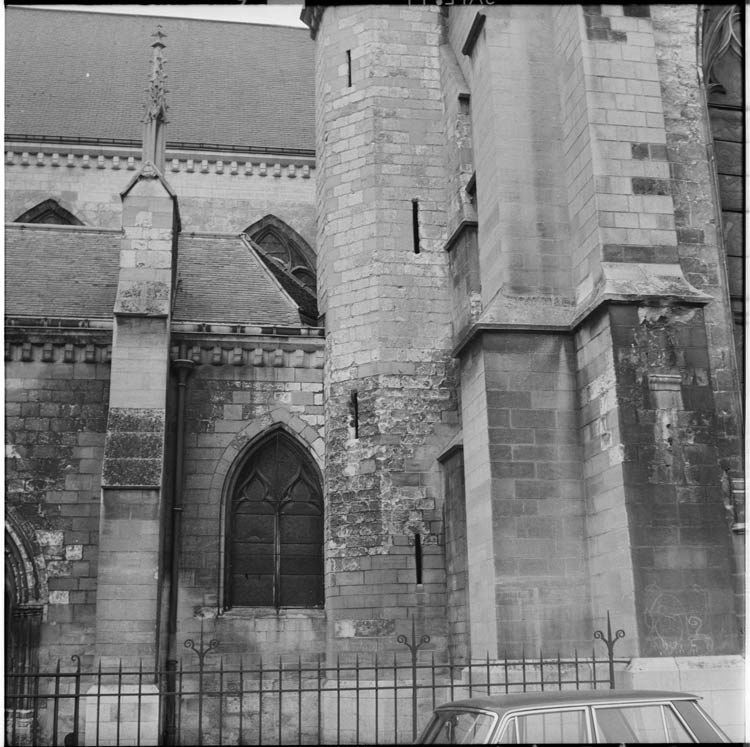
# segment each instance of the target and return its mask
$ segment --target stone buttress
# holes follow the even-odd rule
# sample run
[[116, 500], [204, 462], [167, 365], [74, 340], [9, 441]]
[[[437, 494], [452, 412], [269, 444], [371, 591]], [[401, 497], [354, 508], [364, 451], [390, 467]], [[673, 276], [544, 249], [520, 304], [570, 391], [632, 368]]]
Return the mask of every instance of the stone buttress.
[[162, 176], [158, 164], [163, 164], [165, 102], [161, 53], [161, 34], [157, 32], [151, 81], [151, 102], [145, 119], [144, 164], [122, 193], [123, 211], [119, 274], [115, 304], [109, 409], [102, 474], [102, 501], [97, 599], [97, 653], [105, 660], [127, 659], [157, 662], [161, 544], [165, 483], [166, 409], [169, 374], [169, 341], [179, 219], [176, 197]]

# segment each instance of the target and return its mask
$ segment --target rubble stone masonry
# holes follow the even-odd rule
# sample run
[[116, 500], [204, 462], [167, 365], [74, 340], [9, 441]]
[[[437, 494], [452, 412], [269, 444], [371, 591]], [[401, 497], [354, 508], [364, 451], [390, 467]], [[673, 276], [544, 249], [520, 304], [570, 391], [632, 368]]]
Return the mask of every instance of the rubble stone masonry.
[[326, 386], [327, 606], [330, 644], [340, 650], [390, 650], [396, 633], [412, 634], [408, 618], [417, 617], [417, 634], [429, 634], [439, 650], [445, 648], [445, 571], [443, 558], [442, 479], [436, 459], [456, 430], [456, 398], [449, 350], [451, 333], [446, 256], [442, 248], [446, 237], [443, 111], [440, 86], [439, 51], [440, 14], [402, 6], [327, 7], [316, 38], [318, 170], [318, 240], [319, 300], [326, 319]]
[[40, 550], [40, 566], [35, 570], [41, 584], [39, 601], [47, 604], [40, 648], [40, 665], [83, 652], [94, 637], [99, 529], [100, 478], [108, 407], [110, 365], [108, 360], [111, 336], [108, 332], [82, 332], [62, 338], [52, 331], [6, 330], [5, 382], [6, 448], [6, 508], [34, 529], [32, 540]]

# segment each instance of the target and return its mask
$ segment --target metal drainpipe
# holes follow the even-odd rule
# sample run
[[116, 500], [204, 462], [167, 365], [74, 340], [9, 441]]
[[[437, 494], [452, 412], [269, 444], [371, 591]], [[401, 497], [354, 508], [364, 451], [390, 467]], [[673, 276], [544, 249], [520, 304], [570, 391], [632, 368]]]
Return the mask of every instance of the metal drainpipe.
[[180, 539], [181, 535], [182, 493], [184, 454], [185, 403], [187, 379], [195, 364], [191, 359], [179, 358], [172, 363], [177, 376], [177, 414], [172, 506], [170, 576], [170, 584], [168, 605], [167, 652], [166, 666], [167, 686], [165, 709], [165, 741], [167, 745], [176, 745], [176, 674], [177, 668], [176, 645]]

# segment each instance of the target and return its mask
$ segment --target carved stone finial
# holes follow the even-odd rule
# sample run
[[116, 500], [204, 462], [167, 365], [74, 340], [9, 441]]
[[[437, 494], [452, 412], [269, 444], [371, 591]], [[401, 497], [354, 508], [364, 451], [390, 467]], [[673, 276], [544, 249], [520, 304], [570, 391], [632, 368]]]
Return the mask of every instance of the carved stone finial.
[[164, 70], [164, 61], [163, 50], [165, 46], [162, 40], [167, 37], [160, 24], [152, 36], [157, 40], [152, 43], [153, 52], [151, 72], [149, 78], [148, 96], [144, 120], [143, 161], [153, 163], [159, 171], [163, 171], [164, 163], [166, 114], [168, 107], [166, 99], [166, 82], [167, 76]]

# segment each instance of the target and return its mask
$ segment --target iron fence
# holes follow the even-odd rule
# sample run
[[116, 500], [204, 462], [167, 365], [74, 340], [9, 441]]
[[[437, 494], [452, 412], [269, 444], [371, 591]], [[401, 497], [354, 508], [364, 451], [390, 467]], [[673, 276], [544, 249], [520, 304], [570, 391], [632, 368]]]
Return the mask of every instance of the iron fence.
[[541, 690], [614, 688], [616, 668], [629, 660], [614, 658], [614, 642], [625, 633], [608, 630], [607, 638], [599, 630], [596, 635], [607, 645], [607, 655], [545, 655], [506, 657], [467, 662], [440, 661], [422, 648], [429, 640], [427, 636], [397, 639], [409, 650], [388, 658], [360, 655], [337, 657], [335, 661], [292, 659], [246, 661], [227, 658], [217, 652], [217, 641], [185, 642], [199, 656], [179, 662], [173, 670], [157, 671], [128, 667], [84, 669], [76, 656], [68, 672], [59, 663], [53, 672], [6, 672], [6, 742], [11, 745], [76, 745], [237, 744], [383, 744], [412, 742], [436, 705], [454, 699], [479, 695]]

